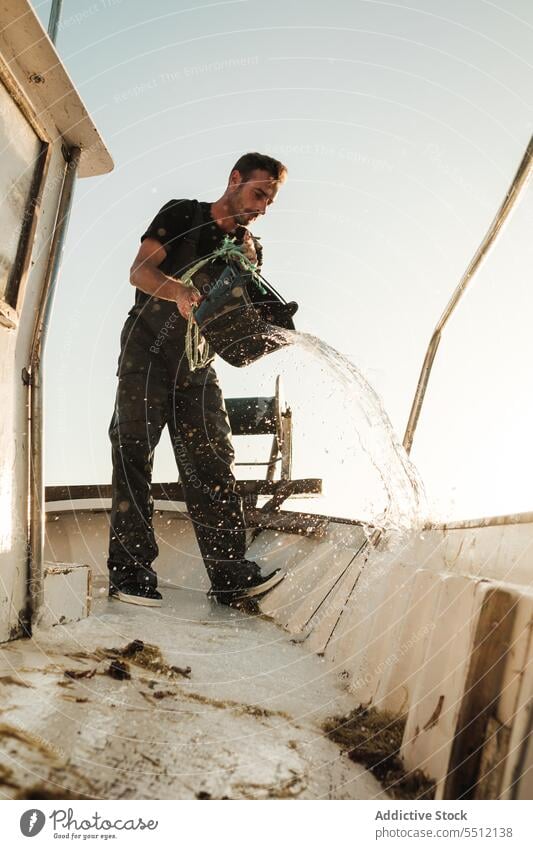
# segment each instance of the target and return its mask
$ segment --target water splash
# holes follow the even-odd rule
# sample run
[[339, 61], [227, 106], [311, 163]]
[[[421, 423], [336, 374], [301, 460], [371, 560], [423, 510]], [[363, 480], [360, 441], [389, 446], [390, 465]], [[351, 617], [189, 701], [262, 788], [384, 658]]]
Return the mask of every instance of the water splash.
[[[426, 500], [422, 480], [397, 437], [379, 396], [357, 367], [327, 343], [310, 334], [293, 332], [299, 345], [319, 357], [348, 391], [348, 398], [356, 401], [365, 426], [355, 425], [353, 433], [362, 452], [366, 454], [379, 477], [387, 496], [387, 504], [382, 514], [386, 524], [399, 528], [410, 528], [419, 522], [426, 507]], [[380, 515], [374, 517], [374, 522], [381, 526]]]
[[357, 367], [326, 342], [308, 333], [276, 329], [276, 336], [286, 346], [246, 369], [247, 374], [263, 372], [271, 385], [273, 371], [281, 373], [284, 381], [286, 400], [293, 412], [293, 477], [323, 477], [325, 491], [323, 496], [308, 498], [292, 498], [284, 504], [286, 509], [295, 509], [360, 520], [369, 527], [376, 526], [386, 529], [388, 538], [396, 540], [423, 523], [427, 507], [423, 484], [396, 435], [379, 396]]

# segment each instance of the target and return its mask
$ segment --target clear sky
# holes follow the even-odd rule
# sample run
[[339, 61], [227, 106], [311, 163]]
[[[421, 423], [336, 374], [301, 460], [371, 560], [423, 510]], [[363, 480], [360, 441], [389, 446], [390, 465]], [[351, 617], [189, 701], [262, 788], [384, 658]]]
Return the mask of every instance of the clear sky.
[[[79, 182], [47, 349], [47, 483], [110, 481], [107, 429], [112, 410], [120, 330], [134, 294], [127, 276], [143, 230], [165, 201], [184, 196], [214, 201], [223, 192], [230, 167], [242, 152], [256, 149], [284, 159], [290, 177], [269, 214], [254, 227], [265, 247], [265, 275], [288, 299], [300, 302], [297, 327], [325, 340], [359, 368], [380, 396], [398, 438], [402, 439], [424, 354], [434, 326], [504, 196], [532, 132], [533, 4], [528, 0], [445, 0], [383, 2], [376, 0], [194, 2], [125, 0], [66, 0], [56, 47], [116, 161], [113, 174]], [[443, 336], [412, 453], [436, 515], [454, 518], [533, 509], [532, 276], [532, 188]], [[295, 441], [308, 447], [299, 457], [296, 475], [321, 475], [326, 449], [336, 446], [332, 463], [358, 452], [353, 419], [318, 393], [320, 365], [300, 361], [296, 352], [294, 361], [265, 358], [259, 368], [240, 371], [221, 365], [219, 372], [226, 395], [270, 394], [276, 371], [284, 370], [287, 400], [297, 406]], [[157, 457], [155, 480], [174, 479], [175, 469], [166, 440]], [[344, 475], [344, 498], [362, 487], [354, 468]], [[34, 3], [44, 22], [51, 3]]]

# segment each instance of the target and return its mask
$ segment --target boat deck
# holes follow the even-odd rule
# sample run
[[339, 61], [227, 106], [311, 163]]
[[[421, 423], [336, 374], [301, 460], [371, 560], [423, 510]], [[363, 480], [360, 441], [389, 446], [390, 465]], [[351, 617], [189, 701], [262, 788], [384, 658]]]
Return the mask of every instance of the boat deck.
[[[380, 785], [365, 768], [350, 761], [320, 730], [323, 719], [349, 711], [356, 702], [345, 692], [330, 665], [291, 641], [285, 632], [264, 617], [216, 605], [200, 591], [165, 589], [162, 608], [149, 609], [107, 600], [103, 588], [96, 588], [97, 600], [89, 619], [36, 632], [31, 640], [15, 640], [0, 651], [1, 727], [0, 795], [5, 798], [69, 798], [239, 798], [362, 799], [387, 798]], [[125, 657], [115, 651], [130, 646]]]

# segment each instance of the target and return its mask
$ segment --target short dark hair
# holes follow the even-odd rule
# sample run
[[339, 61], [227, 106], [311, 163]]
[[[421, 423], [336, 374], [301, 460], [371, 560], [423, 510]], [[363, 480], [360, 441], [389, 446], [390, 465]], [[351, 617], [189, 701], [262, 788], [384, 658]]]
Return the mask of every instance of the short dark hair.
[[270, 156], [256, 152], [250, 152], [240, 157], [231, 170], [237, 170], [242, 176], [244, 180], [248, 179], [254, 170], [264, 170], [276, 180], [282, 182], [286, 177], [287, 173], [287, 169], [284, 164]]

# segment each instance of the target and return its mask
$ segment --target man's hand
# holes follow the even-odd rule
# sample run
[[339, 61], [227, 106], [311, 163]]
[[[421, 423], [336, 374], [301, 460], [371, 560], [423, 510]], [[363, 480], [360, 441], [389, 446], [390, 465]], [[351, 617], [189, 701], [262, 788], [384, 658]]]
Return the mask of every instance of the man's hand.
[[201, 294], [196, 288], [185, 285], [179, 281], [176, 281], [177, 285], [177, 290], [175, 299], [178, 310], [184, 319], [188, 319], [194, 306], [201, 302], [202, 298]]
[[255, 243], [251, 234], [247, 229], [242, 240], [240, 247], [245, 257], [251, 262], [255, 264], [259, 261], [258, 260]]
[[156, 239], [146, 238], [141, 244], [136, 258], [130, 271], [130, 282], [146, 294], [168, 301], [174, 302], [183, 318], [188, 319], [193, 306], [201, 300], [201, 296], [197, 289], [186, 286], [179, 280], [164, 273], [158, 267], [166, 257], [166, 250]]

